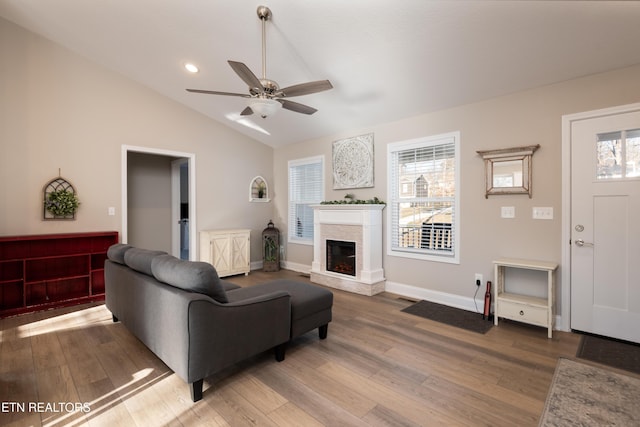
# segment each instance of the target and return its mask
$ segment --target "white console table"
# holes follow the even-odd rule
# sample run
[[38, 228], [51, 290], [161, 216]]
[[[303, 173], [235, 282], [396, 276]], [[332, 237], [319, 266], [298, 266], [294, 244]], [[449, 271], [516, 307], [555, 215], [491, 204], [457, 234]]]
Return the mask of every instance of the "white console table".
[[[499, 317], [545, 327], [548, 329], [548, 338], [552, 338], [554, 316], [555, 274], [558, 264], [551, 262], [506, 258], [502, 258], [494, 261], [495, 294], [494, 323], [497, 327]], [[505, 289], [505, 268], [512, 268], [545, 271], [547, 275], [547, 298], [542, 298], [508, 292]]]

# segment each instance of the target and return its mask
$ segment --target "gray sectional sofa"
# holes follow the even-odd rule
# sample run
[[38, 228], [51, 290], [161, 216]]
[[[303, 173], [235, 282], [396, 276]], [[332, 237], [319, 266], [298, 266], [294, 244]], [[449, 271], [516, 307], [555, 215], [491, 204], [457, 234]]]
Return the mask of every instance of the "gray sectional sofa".
[[190, 386], [191, 397], [194, 402], [202, 398], [203, 379], [238, 362], [267, 350], [274, 349], [277, 362], [284, 360], [286, 342], [317, 327], [323, 340], [327, 335], [327, 326], [331, 319], [333, 294], [326, 289], [305, 283], [286, 280], [278, 280], [247, 287], [241, 287], [219, 278], [214, 268], [209, 263], [184, 261], [162, 252], [136, 248], [122, 243], [109, 247], [105, 267], [106, 305], [113, 315], [113, 320], [121, 322], [172, 370]]

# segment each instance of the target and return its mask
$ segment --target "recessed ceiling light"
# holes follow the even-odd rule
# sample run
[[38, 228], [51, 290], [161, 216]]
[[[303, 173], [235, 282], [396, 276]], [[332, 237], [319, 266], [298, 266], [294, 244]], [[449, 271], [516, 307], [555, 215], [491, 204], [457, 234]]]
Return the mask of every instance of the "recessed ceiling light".
[[184, 66], [186, 70], [192, 73], [196, 73], [200, 71], [199, 70], [197, 66], [191, 63], [186, 63]]

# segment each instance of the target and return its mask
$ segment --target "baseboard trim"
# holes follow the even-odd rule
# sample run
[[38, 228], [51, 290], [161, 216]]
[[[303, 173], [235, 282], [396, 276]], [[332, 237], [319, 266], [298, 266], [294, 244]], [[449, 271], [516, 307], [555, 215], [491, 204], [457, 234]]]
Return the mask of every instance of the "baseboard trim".
[[305, 274], [310, 274], [311, 269], [310, 265], [301, 264], [288, 261], [282, 261], [281, 264], [282, 268], [293, 271]]
[[465, 310], [469, 311], [482, 313], [484, 301], [484, 292], [480, 296], [481, 300], [474, 301], [473, 297], [466, 297], [417, 287], [387, 280], [385, 291], [391, 293], [407, 298], [418, 300], [424, 300]]
[[[390, 293], [409, 299], [416, 300], [424, 300], [473, 312], [482, 313], [484, 308], [484, 292], [478, 291], [477, 297], [474, 303], [473, 296], [468, 297], [436, 291], [387, 280], [384, 291]], [[285, 261], [282, 264], [282, 268], [306, 274], [310, 274], [311, 266]], [[561, 316], [557, 315], [555, 317], [554, 330], [565, 330], [557, 326], [563, 325]], [[493, 312], [493, 303], [491, 312]]]

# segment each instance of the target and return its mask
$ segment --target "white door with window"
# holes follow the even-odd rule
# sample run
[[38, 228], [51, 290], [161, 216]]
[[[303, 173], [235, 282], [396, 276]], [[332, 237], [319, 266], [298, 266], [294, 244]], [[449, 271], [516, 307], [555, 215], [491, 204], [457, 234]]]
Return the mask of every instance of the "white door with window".
[[571, 125], [571, 329], [640, 343], [640, 110], [636, 109], [628, 112], [576, 120]]

